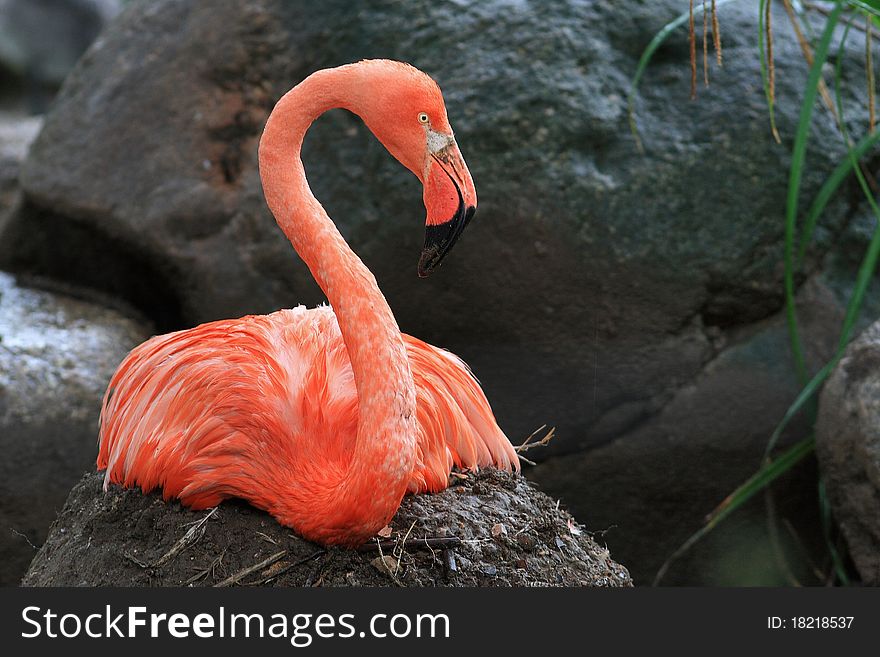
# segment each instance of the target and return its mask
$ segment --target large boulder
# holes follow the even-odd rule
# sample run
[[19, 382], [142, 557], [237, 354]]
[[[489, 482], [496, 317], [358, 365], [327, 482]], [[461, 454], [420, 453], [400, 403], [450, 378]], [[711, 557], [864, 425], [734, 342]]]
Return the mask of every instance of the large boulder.
[[436, 495], [407, 496], [390, 525], [362, 550], [324, 549], [296, 536], [265, 513], [239, 502], [226, 502], [209, 511], [193, 511], [136, 490], [113, 486], [104, 494], [102, 473], [87, 474], [73, 489], [47, 540], [21, 582], [27, 586], [247, 585], [300, 586], [561, 586], [617, 587], [633, 585], [628, 572], [558, 505], [519, 476], [488, 469], [476, 474], [454, 475], [450, 488]]
[[[417, 181], [389, 158], [356, 118], [339, 110], [319, 119], [306, 140], [304, 158], [312, 188], [378, 279], [403, 329], [460, 354], [473, 366], [510, 436], [525, 436], [542, 423], [556, 425], [558, 437], [534, 475], [582, 515], [598, 513], [617, 527], [607, 538], [633, 566], [638, 581], [651, 577], [671, 544], [699, 525], [702, 515], [759, 464], [763, 441], [797, 390], [781, 325], [781, 240], [790, 147], [806, 72], [797, 41], [776, 27], [777, 120], [785, 145], [770, 140], [754, 40], [754, 9], [733, 3], [720, 10], [726, 59], [697, 103], [688, 101], [687, 35], [677, 33], [657, 53], [635, 103], [646, 151], [640, 152], [628, 130], [626, 98], [639, 55], [656, 32], [683, 9], [679, 0], [640, 3], [376, 2], [353, 9], [349, 2], [289, 3], [279, 0], [136, 2], [99, 38], [68, 79], [23, 170], [26, 201], [0, 239], [0, 266], [76, 281], [127, 298], [165, 329], [322, 299], [320, 292], [277, 228], [262, 201], [255, 151], [263, 123], [277, 98], [315, 69], [375, 56], [407, 60], [435, 76], [444, 90], [453, 126], [478, 188], [481, 206], [464, 239], [441, 270], [425, 282], [415, 277], [423, 213]], [[819, 290], [846, 288], [820, 279], [822, 263], [862, 211], [858, 202], [841, 198], [828, 206], [806, 265]], [[804, 196], [814, 192], [844, 151], [833, 118], [816, 110]], [[830, 354], [837, 307], [832, 294], [810, 295], [812, 363]], [[682, 520], [670, 533], [668, 505], [651, 505], [639, 491], [668, 492]], [[659, 455], [671, 462], [687, 460], [673, 478], [651, 466]], [[844, 55], [857, 66], [863, 51], [856, 45]], [[670, 423], [685, 427], [691, 428], [668, 440]], [[721, 422], [705, 410], [724, 412]]]
[[27, 154], [28, 149], [42, 126], [42, 117], [36, 116], [24, 116], [19, 114], [2, 112], [0, 116], [0, 230], [2, 230], [4, 217], [17, 201], [19, 193], [18, 179], [21, 165]]
[[109, 378], [128, 350], [146, 337], [146, 328], [119, 312], [66, 295], [18, 285], [13, 277], [0, 271], [0, 450], [4, 456], [0, 461], [0, 585], [14, 585], [19, 581], [76, 481], [85, 469], [95, 467], [99, 405]]
[[7, 96], [12, 89], [18, 88], [24, 94], [24, 104], [32, 111], [44, 111], [46, 105], [78, 59], [95, 38], [105, 23], [121, 11], [121, 0], [0, 0], [0, 95]]
[[[552, 494], [568, 499], [592, 528], [608, 530], [608, 541], [635, 560], [631, 569], [638, 583], [650, 584], [663, 561], [700, 528], [707, 514], [759, 468], [769, 435], [800, 388], [791, 363], [777, 356], [786, 352], [789, 339], [785, 319], [780, 314], [726, 334], [724, 344], [693, 380], [680, 387], [658, 413], [647, 416], [621, 436], [582, 454], [554, 457], [541, 464], [533, 476]], [[661, 584], [748, 585], [788, 585], [799, 582], [815, 583], [814, 571], [803, 557], [805, 548], [812, 554], [822, 554], [824, 546], [813, 515], [803, 509], [817, 509], [815, 464], [809, 462], [788, 475], [775, 490], [777, 517], [784, 520], [794, 533], [782, 529], [775, 536], [769, 529], [766, 503], [760, 498], [719, 526], [683, 558], [671, 564]], [[814, 279], [802, 288], [798, 303], [803, 338], [811, 354], [831, 353], [842, 316], [829, 289]], [[809, 418], [800, 414], [784, 435], [799, 438], [810, 433]], [[809, 363], [814, 370], [822, 364], [816, 358]], [[780, 558], [791, 562], [780, 568]]]
[[847, 544], [849, 553], [865, 585], [880, 586], [880, 321], [864, 331], [847, 349], [842, 359], [825, 385], [821, 394], [816, 432], [817, 453], [830, 504]]

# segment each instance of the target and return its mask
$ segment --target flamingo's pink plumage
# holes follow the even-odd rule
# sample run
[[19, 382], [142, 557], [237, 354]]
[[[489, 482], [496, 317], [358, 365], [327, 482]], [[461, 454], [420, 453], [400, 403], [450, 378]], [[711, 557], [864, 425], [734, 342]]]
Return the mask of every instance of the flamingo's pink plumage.
[[282, 98], [266, 126], [260, 155], [265, 194], [278, 222], [313, 273], [334, 307], [285, 309], [268, 315], [212, 322], [187, 330], [155, 337], [131, 351], [112, 378], [102, 407], [98, 468], [106, 470], [106, 481], [151, 490], [161, 486], [166, 498], [178, 498], [191, 508], [207, 508], [231, 496], [246, 499], [312, 540], [351, 545], [367, 539], [391, 519], [404, 493], [434, 492], [446, 488], [451, 467], [519, 469], [516, 455], [498, 424], [478, 383], [459, 357], [401, 333], [372, 276], [350, 250], [309, 191], [298, 155], [303, 133], [314, 118], [329, 107], [344, 106], [360, 114], [388, 149], [425, 181], [428, 215], [450, 209], [449, 183], [441, 180], [435, 163], [451, 162], [459, 202], [476, 203], [470, 178], [448, 130], [450, 143], [418, 160], [416, 144], [375, 124], [390, 109], [380, 102], [364, 100], [364, 92], [396, 93], [395, 111], [408, 112], [422, 124], [428, 110], [440, 130], [449, 129], [439, 92], [427, 76], [401, 63], [376, 60], [318, 72]]

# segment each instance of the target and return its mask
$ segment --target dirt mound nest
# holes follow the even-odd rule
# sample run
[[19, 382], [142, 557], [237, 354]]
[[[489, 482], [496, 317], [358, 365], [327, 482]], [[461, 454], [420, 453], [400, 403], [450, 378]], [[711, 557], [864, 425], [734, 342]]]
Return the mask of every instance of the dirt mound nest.
[[139, 491], [112, 486], [106, 494], [102, 492], [102, 473], [87, 474], [72, 491], [65, 506], [21, 583], [30, 586], [92, 585], [138, 586], [161, 585], [199, 585], [364, 586], [380, 585], [427, 586], [632, 586], [630, 575], [571, 516], [522, 477], [487, 469], [477, 474], [454, 474], [450, 488], [437, 495], [407, 496], [391, 524], [371, 543], [358, 550], [323, 548], [298, 537], [267, 514], [241, 502], [227, 502], [209, 511], [189, 511], [176, 502], [165, 503], [158, 494], [144, 495]]

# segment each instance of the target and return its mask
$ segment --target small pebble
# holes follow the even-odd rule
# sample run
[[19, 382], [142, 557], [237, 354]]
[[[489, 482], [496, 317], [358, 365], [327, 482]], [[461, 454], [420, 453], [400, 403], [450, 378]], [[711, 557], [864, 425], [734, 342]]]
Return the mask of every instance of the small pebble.
[[521, 534], [515, 538], [520, 547], [526, 550], [530, 550], [534, 549], [535, 545], [535, 540], [530, 536], [526, 534]]
[[397, 559], [390, 555], [383, 555], [385, 556], [375, 558], [370, 562], [373, 567], [384, 574], [395, 576], [397, 573], [398, 566]]
[[448, 572], [452, 573], [457, 572], [458, 568], [456, 563], [455, 554], [452, 550], [446, 549], [443, 553], [444, 558], [444, 562]]

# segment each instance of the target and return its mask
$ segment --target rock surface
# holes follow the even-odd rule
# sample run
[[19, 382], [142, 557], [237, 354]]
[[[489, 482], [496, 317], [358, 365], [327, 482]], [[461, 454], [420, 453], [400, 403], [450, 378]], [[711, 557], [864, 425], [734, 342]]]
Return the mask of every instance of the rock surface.
[[[657, 414], [644, 418], [623, 436], [591, 450], [585, 455], [569, 455], [548, 459], [530, 474], [549, 494], [578, 502], [570, 504], [590, 526], [599, 529], [609, 528], [608, 541], [634, 560], [631, 570], [638, 584], [650, 584], [661, 563], [701, 526], [704, 518], [736, 487], [760, 468], [761, 457], [771, 432], [800, 390], [791, 362], [779, 358], [789, 347], [785, 318], [780, 314], [724, 334], [724, 345], [693, 381], [681, 387]], [[765, 507], [762, 502], [752, 505], [714, 531], [713, 539], [697, 544], [684, 558], [672, 565], [663, 584], [750, 585], [788, 585], [792, 583], [777, 567]], [[823, 365], [817, 354], [831, 354], [843, 316], [829, 288], [813, 279], [801, 289], [798, 306], [802, 336], [813, 370]], [[806, 520], [801, 505], [816, 505], [815, 464], [807, 463], [775, 488], [786, 518], [798, 532], [800, 541], [822, 553], [821, 535]], [[801, 581], [813, 582], [810, 566], [802, 561], [803, 547], [795, 544], [789, 546], [792, 565]], [[784, 432], [784, 440], [797, 439], [811, 430], [807, 417], [798, 416]], [[754, 556], [736, 560], [728, 556], [732, 546]], [[645, 534], [653, 537], [650, 548], [643, 543]], [[788, 533], [781, 540], [788, 543]]]
[[19, 114], [0, 112], [0, 231], [2, 231], [5, 217], [17, 200], [19, 191], [18, 181], [21, 164], [25, 158], [31, 144], [42, 126], [42, 117], [36, 116], [24, 116]]
[[71, 488], [85, 470], [95, 464], [99, 404], [111, 374], [129, 349], [146, 337], [146, 328], [114, 311], [67, 296], [17, 285], [11, 275], [0, 272], [0, 451], [4, 455], [0, 462], [0, 585], [14, 585], [19, 580], [55, 518]]
[[[75, 281], [121, 296], [139, 307], [163, 330], [300, 303], [315, 304], [322, 296], [266, 211], [257, 174], [256, 145], [267, 114], [279, 96], [315, 69], [373, 56], [405, 59], [434, 75], [444, 91], [452, 123], [479, 190], [480, 209], [456, 251], [430, 280], [415, 278], [423, 212], [417, 181], [390, 159], [354, 116], [334, 111], [318, 121], [305, 141], [304, 158], [313, 188], [354, 248], [373, 270], [404, 330], [461, 354], [479, 376], [505, 430], [516, 439], [544, 423], [557, 426], [557, 439], [534, 475], [578, 514], [617, 526], [607, 538], [641, 581], [652, 576], [665, 556], [657, 539], [673, 543], [759, 464], [764, 441], [796, 392], [788, 348], [780, 332], [782, 232], [790, 146], [771, 142], [756, 55], [754, 9], [733, 3], [720, 9], [726, 60], [695, 104], [688, 100], [687, 34], [676, 34], [660, 49], [642, 82], [635, 106], [647, 153], [640, 153], [627, 127], [626, 95], [639, 55], [657, 31], [682, 10], [679, 0], [646, 3], [376, 2], [353, 11], [349, 2], [289, 3], [280, 0], [160, 1], [132, 5], [91, 48], [66, 83], [22, 173], [26, 200], [0, 238], [0, 266]], [[812, 279], [824, 278], [826, 265], [845, 281], [854, 264], [839, 253], [862, 245], [860, 192], [843, 190], [824, 215], [805, 269]], [[794, 134], [806, 70], [782, 12], [776, 23], [777, 123], [786, 141]], [[803, 185], [808, 199], [844, 152], [831, 116], [817, 109]], [[837, 307], [831, 294], [818, 294], [807, 304], [814, 318], [811, 358], [816, 363], [830, 353]], [[676, 466], [674, 478], [652, 466], [659, 449]], [[853, 45], [843, 70], [861, 70], [862, 45]], [[670, 503], [654, 506], [638, 491], [663, 491]], [[846, 288], [830, 280], [814, 280], [819, 289]], [[669, 508], [682, 520], [670, 533]], [[680, 582], [696, 584], [685, 564]], [[856, 74], [843, 93], [864, 85]]]
[[78, 59], [91, 43], [105, 23], [121, 10], [121, 0], [0, 0], [0, 95], [9, 93], [8, 86], [21, 86], [26, 97], [25, 103], [32, 111], [45, 111], [45, 106]]
[[816, 431], [816, 447], [822, 474], [832, 510], [846, 540], [850, 555], [865, 585], [880, 586], [880, 323], [874, 323], [849, 346], [821, 393]]
[[[285, 586], [572, 586], [631, 587], [630, 575], [564, 511], [520, 476], [489, 470], [464, 477], [453, 475], [452, 487], [437, 495], [406, 496], [381, 547], [365, 551], [325, 549], [303, 540], [266, 514], [240, 502], [225, 502], [213, 511], [190, 511], [160, 497], [114, 486], [104, 494], [101, 473], [87, 474], [76, 487], [22, 582], [26, 586], [99, 585], [217, 585], [239, 576], [235, 583]], [[260, 562], [265, 564], [243, 576], [244, 570]], [[445, 539], [446, 545], [430, 544], [437, 539]]]

